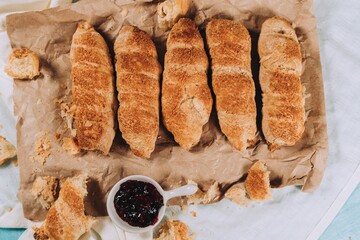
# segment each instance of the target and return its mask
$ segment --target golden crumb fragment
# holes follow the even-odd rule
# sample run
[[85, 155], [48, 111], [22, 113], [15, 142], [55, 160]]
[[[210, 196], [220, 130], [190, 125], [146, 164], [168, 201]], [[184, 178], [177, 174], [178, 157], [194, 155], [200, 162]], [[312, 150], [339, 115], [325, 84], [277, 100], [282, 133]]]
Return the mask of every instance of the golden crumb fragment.
[[37, 55], [32, 51], [28, 49], [24, 48], [20, 48], [22, 49], [14, 49], [10, 55], [8, 57], [8, 64], [4, 69], [7, 74], [12, 77], [18, 79], [33, 79], [38, 76], [40, 75], [39, 68], [39, 59]]
[[57, 178], [50, 176], [45, 176], [43, 177], [37, 177], [34, 182], [32, 186], [31, 193], [35, 196], [44, 208], [48, 210], [54, 204], [58, 186], [59, 182]]
[[233, 202], [241, 206], [248, 206], [250, 202], [251, 201], [247, 198], [245, 188], [244, 186], [240, 184], [235, 184], [237, 185], [234, 185], [227, 190], [225, 194], [225, 197], [229, 199]]
[[168, 220], [163, 224], [161, 225], [159, 231], [158, 236], [153, 240], [190, 240], [188, 226], [184, 223], [180, 221], [176, 221]]
[[29, 159], [33, 161], [36, 161], [42, 164], [44, 164], [45, 163], [48, 156], [50, 156], [51, 152], [50, 151], [52, 146], [50, 143], [50, 138], [48, 135], [49, 132], [47, 131], [43, 132], [41, 132], [36, 135], [36, 140], [34, 144], [34, 152], [35, 156], [30, 156]]
[[187, 212], [188, 208], [188, 205], [183, 205], [181, 206], [182, 212]]
[[166, 0], [166, 1], [159, 3], [157, 7], [158, 19], [158, 23], [161, 28], [166, 30], [172, 28], [179, 19], [187, 14], [190, 5], [189, 0]]
[[268, 171], [266, 165], [260, 161], [258, 161], [253, 165], [252, 165], [248, 172], [248, 175], [245, 181], [245, 186], [246, 192], [249, 197], [251, 200], [262, 201], [266, 200], [271, 198], [270, 183], [269, 174], [270, 176], [270, 171]]
[[67, 128], [70, 132], [71, 136], [74, 137], [76, 136], [76, 130], [73, 125], [74, 121], [74, 118], [76, 107], [75, 105], [71, 105], [68, 103], [61, 103], [60, 106], [60, 113], [61, 117], [65, 120]]
[[194, 211], [192, 211], [190, 212], [193, 217], [197, 217], [197, 213]]
[[17, 153], [15, 147], [7, 141], [5, 137], [0, 136], [0, 166], [7, 162], [9, 160], [16, 156]]
[[12, 162], [15, 167], [19, 166], [18, 165], [18, 159], [14, 159]]
[[39, 240], [50, 240], [49, 236], [46, 233], [45, 229], [43, 228], [32, 227], [32, 228], [34, 232], [34, 239]]
[[[187, 197], [187, 203], [190, 204], [208, 204], [214, 202], [218, 200], [221, 193], [219, 188], [219, 184], [216, 180], [212, 185], [211, 184], [208, 190], [204, 191], [199, 188], [198, 187], [198, 191], [194, 194]], [[193, 183], [192, 180], [191, 183]]]
[[79, 147], [75, 142], [73, 138], [64, 137], [63, 140], [63, 144], [62, 146], [63, 148], [68, 154], [73, 155], [80, 153], [81, 149]]

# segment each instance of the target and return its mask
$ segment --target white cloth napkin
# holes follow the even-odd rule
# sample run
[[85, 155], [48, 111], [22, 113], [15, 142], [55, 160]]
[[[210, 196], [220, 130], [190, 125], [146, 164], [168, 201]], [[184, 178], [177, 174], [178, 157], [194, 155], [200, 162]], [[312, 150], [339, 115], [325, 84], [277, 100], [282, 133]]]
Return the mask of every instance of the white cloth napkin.
[[[357, 145], [360, 138], [360, 107], [359, 100], [360, 82], [358, 78], [360, 74], [360, 69], [358, 65], [360, 60], [360, 29], [357, 25], [360, 0], [314, 0], [314, 7], [318, 22], [322, 64], [325, 89], [329, 139], [329, 160], [323, 181], [319, 189], [314, 194], [302, 193], [296, 186], [273, 190], [273, 200], [262, 204], [255, 204], [247, 208], [237, 206], [226, 199], [218, 203], [207, 206], [191, 206], [187, 212], [182, 212], [178, 206], [167, 210], [167, 217], [183, 220], [188, 224], [191, 230], [197, 234], [197, 239], [247, 239], [251, 240], [272, 239], [317, 239], [326, 228], [335, 216], [358, 183], [360, 178], [360, 149]], [[58, 1], [22, 0], [10, 1], [0, 0], [0, 125], [0, 134], [4, 136], [12, 143], [16, 142], [15, 119], [13, 115], [12, 86], [12, 80], [3, 71], [7, 56], [11, 50], [3, 22], [5, 12], [41, 9], [55, 5]], [[18, 168], [9, 163], [0, 168], [0, 227], [32, 227], [34, 223], [24, 218], [21, 205], [16, 197], [19, 181]], [[93, 229], [104, 239], [130, 239], [130, 235], [125, 236], [122, 232], [117, 230], [108, 218], [98, 218], [98, 222]], [[87, 235], [85, 239], [100, 239], [93, 231]], [[31, 229], [24, 233], [24, 239], [31, 239]], [[191, 216], [190, 211], [196, 211], [197, 217]]]

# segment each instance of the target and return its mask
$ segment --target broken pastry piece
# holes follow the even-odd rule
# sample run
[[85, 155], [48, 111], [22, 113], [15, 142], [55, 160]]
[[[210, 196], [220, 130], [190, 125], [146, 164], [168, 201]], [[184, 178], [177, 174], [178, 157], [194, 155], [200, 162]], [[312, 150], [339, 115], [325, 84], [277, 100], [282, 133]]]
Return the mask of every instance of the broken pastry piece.
[[160, 226], [160, 227], [158, 236], [153, 240], [190, 240], [188, 226], [184, 223], [180, 221], [175, 221], [169, 220]]
[[16, 151], [15, 147], [8, 142], [4, 137], [0, 136], [0, 166], [2, 165], [12, 158], [16, 156]]
[[73, 138], [65, 137], [64, 136], [62, 146], [63, 148], [68, 154], [73, 155], [80, 153], [81, 149], [79, 147], [75, 142]]
[[158, 16], [158, 22], [159, 26], [163, 29], [171, 29], [180, 18], [185, 16], [189, 9], [189, 0], [167, 0], [163, 2], [158, 4], [157, 10]]
[[20, 48], [22, 49], [14, 49], [10, 55], [8, 57], [8, 64], [4, 69], [7, 74], [12, 77], [16, 79], [33, 79], [38, 76], [40, 75], [39, 68], [39, 59], [37, 55], [33, 52], [31, 50], [24, 48]]
[[34, 227], [34, 239], [37, 240], [49, 239], [64, 240], [75, 240], [80, 238], [85, 233], [90, 230], [91, 227], [95, 220], [91, 217], [84, 214], [84, 198], [87, 194], [86, 185], [86, 181], [87, 177], [83, 175], [79, 175], [79, 176], [67, 179], [62, 186], [58, 198], [48, 212], [44, 224], [39, 228]]
[[229, 199], [233, 202], [240, 206], [248, 206], [250, 202], [246, 195], [246, 191], [244, 186], [243, 183], [239, 183], [232, 186], [226, 191], [225, 196], [225, 197]]
[[37, 177], [34, 182], [32, 186], [31, 192], [39, 201], [44, 208], [48, 210], [54, 204], [56, 195], [57, 193], [58, 184], [59, 182], [57, 178], [50, 176], [45, 176], [43, 177]]
[[[208, 204], [217, 201], [219, 197], [221, 194], [219, 187], [219, 183], [218, 182], [214, 182], [209, 188], [207, 191], [204, 191], [199, 188], [198, 187], [198, 191], [194, 194], [187, 197], [187, 204]], [[189, 181], [189, 183], [194, 183], [191, 181]]]
[[250, 199], [253, 200], [258, 201], [262, 201], [267, 200], [271, 198], [270, 181], [269, 177], [270, 173], [264, 163], [258, 161], [249, 169], [247, 177], [245, 181], [245, 186], [246, 192]]

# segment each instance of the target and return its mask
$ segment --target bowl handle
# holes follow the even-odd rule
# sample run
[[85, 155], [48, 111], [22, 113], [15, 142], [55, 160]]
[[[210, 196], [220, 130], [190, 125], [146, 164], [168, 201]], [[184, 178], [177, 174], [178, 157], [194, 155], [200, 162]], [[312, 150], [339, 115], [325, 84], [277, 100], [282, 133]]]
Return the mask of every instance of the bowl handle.
[[181, 196], [191, 195], [197, 192], [198, 188], [196, 184], [188, 184], [183, 186], [182, 186], [178, 188], [168, 191], [164, 191], [164, 197], [166, 200], [166, 201], [172, 198], [178, 197]]

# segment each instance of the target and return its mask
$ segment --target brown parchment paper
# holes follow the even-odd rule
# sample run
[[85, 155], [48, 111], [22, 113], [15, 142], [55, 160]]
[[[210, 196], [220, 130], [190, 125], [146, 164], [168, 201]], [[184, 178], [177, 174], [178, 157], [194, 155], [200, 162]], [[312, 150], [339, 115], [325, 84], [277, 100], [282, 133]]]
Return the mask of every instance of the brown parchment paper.
[[[108, 42], [111, 50], [115, 38], [122, 25], [135, 25], [149, 33], [156, 43], [161, 62], [165, 52], [165, 41], [169, 31], [160, 30], [157, 24], [156, 3], [137, 3], [133, 1], [114, 1], [82, 0], [77, 3], [37, 12], [29, 12], [7, 16], [6, 27], [13, 48], [24, 47], [31, 49], [39, 55], [41, 60], [41, 77], [36, 80], [28, 81], [14, 80], [14, 93], [15, 113], [18, 117], [17, 130], [17, 145], [21, 182], [19, 197], [23, 204], [25, 217], [34, 220], [42, 220], [45, 216], [45, 211], [30, 192], [35, 177], [49, 175], [63, 178], [86, 172], [91, 179], [88, 188], [89, 194], [86, 207], [88, 213], [96, 216], [106, 215], [105, 204], [107, 194], [111, 187], [122, 177], [133, 174], [143, 174], [154, 178], [166, 189], [173, 188], [191, 180], [196, 181], [203, 190], [207, 190], [214, 181], [219, 181], [222, 195], [230, 185], [241, 180], [254, 160], [264, 161], [271, 171], [271, 182], [273, 187], [282, 187], [290, 185], [301, 185], [303, 191], [314, 191], [320, 184], [324, 171], [327, 158], [327, 137], [323, 87], [316, 26], [316, 20], [312, 14], [312, 0], [242, 0], [238, 1], [196, 0], [192, 2], [189, 17], [193, 18], [202, 30], [210, 17], [229, 18], [243, 22], [251, 32], [253, 43], [253, 68], [254, 78], [258, 88], [258, 59], [256, 52], [257, 37], [262, 23], [266, 18], [276, 15], [284, 17], [293, 22], [302, 47], [304, 69], [301, 80], [306, 89], [306, 108], [307, 118], [305, 132], [302, 138], [295, 146], [284, 147], [270, 154], [263, 139], [253, 148], [241, 153], [233, 149], [219, 129], [214, 108], [210, 121], [204, 128], [204, 132], [200, 144], [189, 152], [178, 147], [162, 126], [155, 150], [150, 160], [141, 159], [134, 156], [121, 138], [119, 129], [108, 157], [96, 152], [89, 152], [71, 156], [64, 152], [60, 144], [55, 138], [56, 132], [65, 122], [60, 115], [59, 105], [53, 99], [69, 100], [71, 93], [70, 68], [69, 53], [72, 36], [79, 21], [86, 20], [93, 24]], [[50, 153], [44, 165], [36, 161], [31, 161], [38, 136], [46, 133], [51, 143]], [[256, 97], [260, 98], [259, 88]]]

